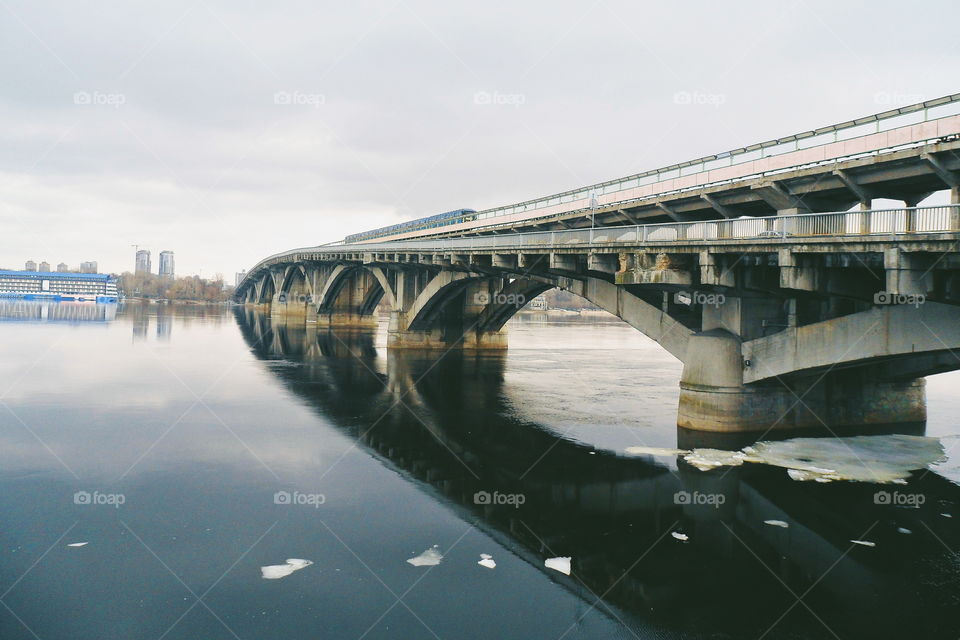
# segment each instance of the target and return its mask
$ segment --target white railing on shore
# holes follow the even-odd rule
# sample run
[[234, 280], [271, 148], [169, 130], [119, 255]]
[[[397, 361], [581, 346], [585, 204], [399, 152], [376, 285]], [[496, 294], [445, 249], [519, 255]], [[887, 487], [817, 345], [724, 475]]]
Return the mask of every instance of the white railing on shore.
[[464, 250], [543, 248], [612, 247], [665, 243], [744, 241], [773, 242], [804, 238], [846, 238], [960, 232], [960, 205], [937, 206], [803, 214], [783, 216], [747, 217], [732, 219], [549, 231], [457, 238], [440, 238], [357, 244], [333, 244], [297, 249], [273, 255], [261, 261], [248, 272], [248, 276], [264, 266], [303, 259], [317, 254], [350, 253], [446, 252]]

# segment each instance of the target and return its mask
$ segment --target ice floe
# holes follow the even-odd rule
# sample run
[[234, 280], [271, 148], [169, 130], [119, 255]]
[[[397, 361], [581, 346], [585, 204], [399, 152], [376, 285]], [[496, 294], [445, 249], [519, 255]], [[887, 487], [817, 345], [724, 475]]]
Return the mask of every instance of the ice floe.
[[764, 520], [764, 524], [775, 526], [783, 528], [788, 528], [789, 524], [782, 520], [776, 520], [772, 519], [770, 520]]
[[496, 562], [493, 560], [491, 555], [483, 553], [485, 554], [480, 554], [482, 560], [478, 561], [479, 565], [489, 569], [494, 569], [496, 566]]
[[850, 539], [850, 542], [858, 545], [870, 547], [875, 547], [876, 543], [871, 541]]
[[79, 542], [71, 543], [67, 544], [68, 547], [82, 547], [90, 543], [85, 541], [83, 542]]
[[733, 451], [705, 448], [699, 448], [691, 451], [684, 456], [684, 460], [688, 463], [702, 471], [710, 470], [722, 466], [740, 466], [748, 458], [742, 451]]
[[671, 532], [672, 537], [683, 542], [689, 541], [689, 537], [685, 534], [679, 532], [673, 531], [675, 532]]
[[912, 534], [912, 530], [902, 527], [898, 527], [896, 532], [903, 534]]
[[546, 568], [552, 569], [567, 575], [571, 575], [571, 557], [555, 557], [546, 559], [544, 563]]
[[265, 579], [279, 579], [288, 576], [294, 572], [304, 568], [313, 564], [311, 560], [291, 558], [285, 561], [285, 564], [264, 566], [261, 567], [262, 577]]
[[690, 453], [690, 451], [688, 450], [669, 448], [639, 446], [633, 446], [625, 448], [625, 453], [632, 455], [670, 456], [673, 456]]
[[443, 558], [443, 554], [440, 551], [438, 545], [434, 545], [415, 557], [406, 560], [406, 562], [414, 566], [435, 566], [439, 564]]
[[792, 479], [799, 481], [830, 482], [839, 480], [882, 483], [905, 483], [912, 471], [927, 468], [931, 465], [941, 463], [946, 459], [943, 445], [939, 438], [898, 434], [887, 435], [822, 438], [796, 438], [779, 441], [760, 441], [739, 451], [699, 448], [690, 450], [644, 447], [628, 447], [625, 452], [632, 455], [682, 455], [687, 463], [703, 471], [707, 471], [726, 466], [739, 466], [749, 462], [785, 468]]

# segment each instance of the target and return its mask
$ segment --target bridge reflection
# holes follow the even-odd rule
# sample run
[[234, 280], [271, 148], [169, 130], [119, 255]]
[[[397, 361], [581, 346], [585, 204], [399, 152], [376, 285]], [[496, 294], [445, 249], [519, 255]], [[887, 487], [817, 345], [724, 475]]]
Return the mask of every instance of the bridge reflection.
[[[505, 354], [421, 353], [404, 350], [378, 351], [372, 331], [331, 332], [276, 322], [249, 307], [235, 313], [244, 338], [259, 359], [293, 364], [269, 368], [287, 387], [369, 451], [555, 581], [637, 630], [657, 627], [696, 633], [706, 628], [739, 637], [801, 630], [804, 637], [923, 635], [936, 638], [951, 631], [949, 590], [941, 585], [960, 581], [954, 549], [960, 540], [957, 520], [941, 516], [960, 501], [959, 488], [934, 473], [920, 474], [899, 491], [925, 497], [919, 508], [905, 509], [876, 503], [877, 485], [847, 483], [826, 485], [792, 482], [781, 469], [753, 466], [704, 473], [671, 458], [627, 457], [561, 438], [544, 426], [516, 419], [501, 393], [509, 360]], [[477, 495], [494, 493], [523, 495], [522, 506], [478, 504]], [[571, 577], [544, 568], [545, 557], [573, 556]], [[872, 549], [849, 543], [864, 538], [877, 543]], [[789, 529], [763, 523], [768, 519], [789, 522]], [[681, 532], [690, 539], [682, 543], [670, 533]], [[696, 496], [713, 498], [699, 504]]]

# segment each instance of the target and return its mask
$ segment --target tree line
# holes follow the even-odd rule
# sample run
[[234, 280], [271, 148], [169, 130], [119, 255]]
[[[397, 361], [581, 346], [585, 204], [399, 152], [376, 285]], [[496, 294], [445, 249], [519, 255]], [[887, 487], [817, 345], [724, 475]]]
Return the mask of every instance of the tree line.
[[125, 296], [155, 299], [184, 300], [210, 302], [223, 302], [230, 299], [233, 293], [233, 287], [225, 287], [222, 274], [216, 274], [213, 279], [203, 279], [198, 276], [168, 277], [155, 274], [138, 274], [126, 272], [118, 278], [118, 287]]

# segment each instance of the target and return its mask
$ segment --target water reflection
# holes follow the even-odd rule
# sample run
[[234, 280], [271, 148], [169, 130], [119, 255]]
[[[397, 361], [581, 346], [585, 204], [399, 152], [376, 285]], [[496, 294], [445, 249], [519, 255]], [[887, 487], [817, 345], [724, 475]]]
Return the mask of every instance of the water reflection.
[[[238, 309], [237, 320], [247, 344], [285, 386], [373, 454], [434, 495], [465, 520], [475, 522], [507, 548], [583, 598], [636, 630], [660, 627], [706, 635], [761, 636], [843, 637], [948, 636], [955, 632], [954, 601], [960, 589], [960, 567], [954, 549], [960, 543], [958, 487], [934, 473], [917, 473], [907, 485], [794, 483], [782, 470], [755, 466], [700, 472], [680, 460], [622, 456], [558, 437], [549, 426], [519, 420], [505, 403], [504, 378], [510, 362], [507, 355], [422, 354], [409, 351], [379, 353], [372, 332], [335, 333], [273, 323], [265, 315]], [[571, 577], [543, 568], [545, 557], [573, 556]], [[524, 496], [522, 506], [486, 504], [494, 494]], [[683, 446], [716, 446], [716, 442], [696, 442], [697, 434], [685, 433]], [[882, 495], [915, 496], [912, 505]], [[857, 545], [850, 540], [868, 540], [876, 547]]]
[[112, 321], [116, 318], [117, 304], [100, 304], [76, 302], [43, 301], [29, 300], [0, 300], [0, 321], [50, 322], [73, 323], [103, 323]]

